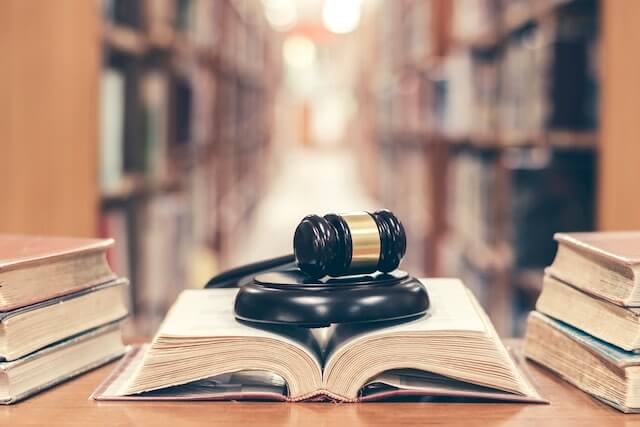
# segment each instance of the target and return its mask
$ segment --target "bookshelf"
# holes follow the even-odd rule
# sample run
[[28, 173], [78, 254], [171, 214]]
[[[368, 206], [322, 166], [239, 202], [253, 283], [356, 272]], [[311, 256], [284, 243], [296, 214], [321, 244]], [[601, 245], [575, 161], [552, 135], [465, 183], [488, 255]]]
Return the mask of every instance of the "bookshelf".
[[377, 181], [363, 166], [363, 173], [371, 191], [405, 220], [409, 235], [417, 237], [407, 252], [419, 254], [408, 268], [428, 274], [462, 277], [484, 304], [501, 334], [520, 334], [521, 315], [531, 308], [541, 285], [536, 283], [555, 252], [552, 232], [593, 229], [596, 224], [596, 170], [600, 146], [598, 131], [598, 2], [586, 0], [496, 0], [416, 1], [384, 2], [364, 23], [365, 42], [376, 46], [366, 65], [359, 94], [361, 104], [371, 106], [364, 109], [360, 125], [370, 141], [359, 143], [360, 157], [377, 163], [381, 176]]
[[269, 179], [272, 102], [279, 75], [278, 37], [267, 27], [260, 2], [226, 0], [105, 0], [100, 2], [73, 0], [59, 4], [45, 1], [23, 2], [10, 0], [0, 4], [1, 48], [12, 59], [0, 69], [0, 88], [5, 95], [0, 102], [0, 130], [2, 197], [11, 207], [0, 209], [0, 232], [115, 237], [117, 244], [108, 256], [116, 272], [131, 279], [130, 309], [134, 327], [129, 333], [149, 336], [183, 286], [201, 286], [209, 276], [233, 263], [229, 257]]
[[[163, 264], [178, 264], [181, 283], [200, 283], [209, 270], [229, 265], [228, 253], [268, 182], [267, 160], [272, 150], [270, 142], [273, 91], [279, 77], [278, 40], [263, 22], [259, 2], [220, 0], [65, 1], [61, 2], [7, 0], [0, 2], [0, 47], [7, 60], [0, 74], [0, 130], [2, 199], [7, 202], [0, 211], [0, 232], [90, 236], [100, 234], [125, 235], [124, 252], [142, 254], [141, 238], [150, 216], [158, 227], [170, 229], [158, 215], [158, 200], [179, 218], [186, 242], [176, 243], [175, 256]], [[428, 274], [459, 274], [462, 259], [488, 300], [499, 304], [498, 295], [510, 298], [490, 310], [503, 334], [517, 309], [509, 303], [515, 294], [525, 307], [538, 293], [540, 268], [512, 269], [517, 256], [511, 243], [508, 208], [514, 200], [511, 164], [528, 159], [532, 167], [549, 153], [559, 152], [591, 157], [598, 167], [596, 190], [590, 191], [597, 204], [597, 227], [604, 229], [639, 228], [638, 201], [633, 183], [639, 180], [636, 164], [638, 125], [636, 118], [638, 60], [631, 52], [639, 35], [634, 24], [640, 14], [635, 0], [600, 2], [601, 42], [599, 87], [602, 126], [545, 126], [519, 134], [501, 124], [490, 107], [498, 105], [500, 85], [505, 47], [514, 39], [527, 41], [532, 28], [552, 29], [559, 15], [586, 0], [403, 0], [383, 3], [363, 20], [358, 36], [363, 38], [362, 76], [358, 90], [360, 108], [357, 147], [363, 176], [370, 191], [407, 221], [411, 237], [407, 269]], [[100, 94], [103, 72], [110, 64], [123, 70], [124, 88], [125, 103], [133, 112], [122, 125], [126, 155], [122, 154], [122, 177], [106, 189], [96, 183], [101, 160]], [[168, 86], [162, 106], [188, 105], [186, 117], [179, 117], [174, 108], [167, 108], [165, 174], [149, 174], [134, 141], [144, 141], [145, 114], [142, 105], [142, 81], [148, 71], [158, 71]], [[479, 126], [452, 133], [446, 124], [448, 61], [462, 52], [483, 65], [477, 71], [484, 85]], [[461, 178], [474, 185], [496, 180], [491, 198], [470, 197], [476, 205], [455, 209], [456, 187], [448, 188], [462, 160]], [[495, 240], [461, 238], [470, 216], [486, 218], [480, 225], [496, 227]], [[459, 33], [455, 24], [460, 7], [475, 11], [470, 33]], [[139, 256], [128, 261], [121, 251], [113, 255], [123, 268], [145, 268]], [[481, 200], [491, 200], [484, 214], [460, 216], [454, 212], [478, 212]], [[194, 264], [206, 264], [205, 272], [189, 280]], [[137, 292], [145, 280], [132, 270], [133, 289]], [[114, 4], [129, 5], [115, 15], [106, 13]], [[483, 181], [478, 171], [484, 163], [491, 164]], [[172, 288], [157, 303], [160, 308], [176, 289]], [[468, 117], [458, 102], [455, 117]]]
[[259, 3], [228, 0], [143, 0], [135, 1], [113, 0], [104, 2], [101, 20], [102, 57], [102, 140], [100, 209], [102, 234], [115, 237], [118, 243], [110, 257], [118, 273], [132, 278], [131, 307], [139, 334], [152, 331], [183, 286], [201, 286], [208, 276], [230, 264], [229, 255], [268, 182], [267, 164], [270, 153], [271, 104], [278, 73], [273, 47], [276, 40], [266, 23]]

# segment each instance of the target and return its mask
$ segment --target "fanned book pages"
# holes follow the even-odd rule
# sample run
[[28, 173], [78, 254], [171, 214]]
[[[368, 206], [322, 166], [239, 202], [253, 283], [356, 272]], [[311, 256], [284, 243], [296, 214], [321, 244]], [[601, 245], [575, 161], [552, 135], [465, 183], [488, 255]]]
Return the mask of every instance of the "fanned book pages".
[[544, 402], [516, 365], [503, 345], [486, 315], [466, 287], [457, 279], [425, 279], [432, 305], [427, 316], [405, 323], [388, 323], [383, 327], [341, 325], [327, 330], [323, 340], [310, 330], [301, 328], [256, 328], [234, 318], [233, 305], [237, 289], [186, 290], [180, 295], [150, 345], [130, 353], [93, 395], [98, 400], [148, 399], [184, 400], [262, 399], [295, 401], [324, 399], [349, 402], [381, 399], [401, 395], [438, 396], [457, 396], [528, 402]]
[[640, 231], [626, 231], [620, 232], [557, 233], [554, 237], [560, 247], [552, 264], [546, 269], [546, 273], [594, 295], [607, 299], [617, 305], [630, 306], [640, 306]]
[[114, 242], [110, 239], [92, 239], [14, 235], [0, 235], [0, 313], [60, 296], [68, 294], [116, 279], [106, 259], [106, 251]]
[[528, 317], [525, 345], [525, 356], [550, 369], [572, 384], [602, 401], [624, 412], [640, 412], [640, 355], [626, 351], [593, 337], [578, 329], [534, 311]]

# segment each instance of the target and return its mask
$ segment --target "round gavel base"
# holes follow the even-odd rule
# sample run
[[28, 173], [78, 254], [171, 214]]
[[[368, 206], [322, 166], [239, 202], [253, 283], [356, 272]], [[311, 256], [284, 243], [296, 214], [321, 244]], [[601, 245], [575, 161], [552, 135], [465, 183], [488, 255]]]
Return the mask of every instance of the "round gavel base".
[[429, 307], [429, 299], [427, 291], [420, 281], [404, 272], [397, 270], [387, 274], [377, 273], [366, 275], [336, 278], [325, 278], [311, 281], [297, 269], [275, 272], [257, 275], [252, 282], [240, 288], [235, 301], [235, 315], [239, 319], [252, 322], [307, 327], [325, 327], [331, 324], [373, 322], [408, 319], [418, 317], [425, 314]]

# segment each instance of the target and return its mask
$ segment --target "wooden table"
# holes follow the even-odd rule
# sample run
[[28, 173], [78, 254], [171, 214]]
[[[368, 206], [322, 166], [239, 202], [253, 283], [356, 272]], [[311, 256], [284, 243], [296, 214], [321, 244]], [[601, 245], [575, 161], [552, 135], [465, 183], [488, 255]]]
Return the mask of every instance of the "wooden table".
[[545, 405], [489, 403], [481, 404], [457, 403], [374, 403], [352, 404], [314, 403], [289, 403], [190, 402], [186, 403], [168, 402], [97, 402], [88, 400], [88, 396], [113, 368], [113, 363], [12, 406], [0, 407], [0, 426], [64, 426], [123, 425], [146, 426], [167, 425], [171, 426], [208, 425], [285, 425], [296, 426], [301, 425], [334, 427], [368, 425], [405, 426], [413, 425], [508, 426], [513, 425], [556, 426], [592, 426], [640, 424], [640, 415], [625, 415], [601, 403], [557, 378], [541, 367], [528, 363], [525, 367], [540, 393], [553, 403]]

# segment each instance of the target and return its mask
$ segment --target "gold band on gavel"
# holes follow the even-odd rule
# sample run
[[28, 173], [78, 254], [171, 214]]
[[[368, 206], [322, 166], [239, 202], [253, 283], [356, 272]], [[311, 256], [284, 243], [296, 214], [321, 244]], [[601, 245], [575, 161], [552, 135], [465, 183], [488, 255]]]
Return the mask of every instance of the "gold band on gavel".
[[349, 269], [349, 273], [354, 274], [376, 271], [379, 260], [381, 248], [380, 236], [377, 225], [373, 218], [366, 212], [354, 213], [342, 214], [341, 216], [347, 224], [350, 231], [352, 243], [352, 252], [351, 263]]

